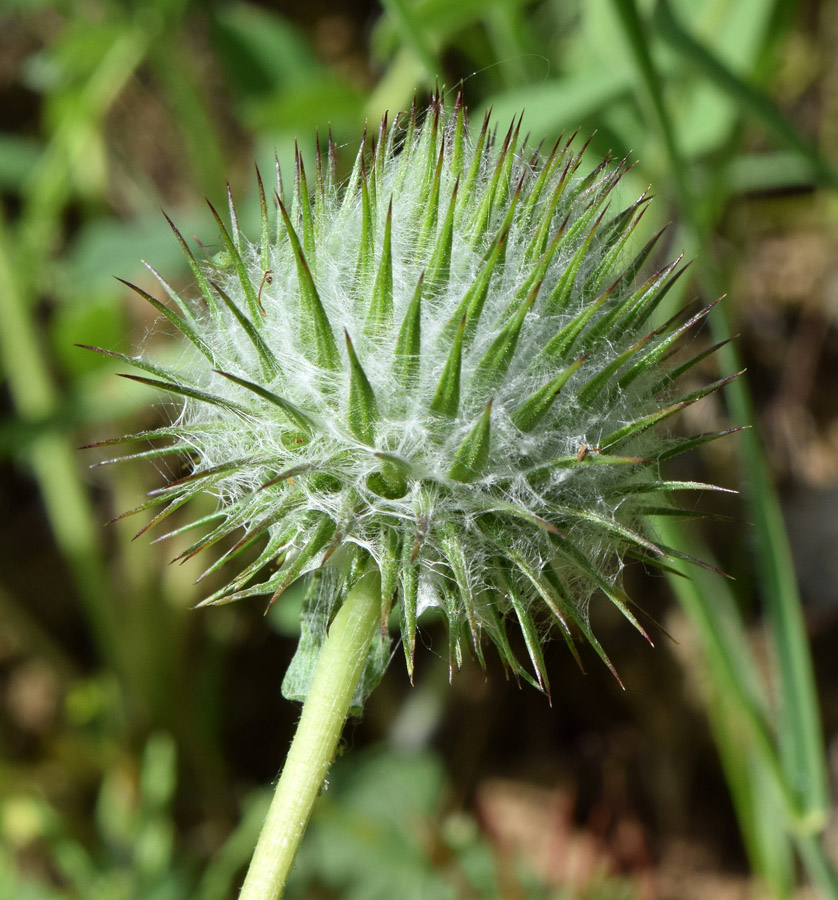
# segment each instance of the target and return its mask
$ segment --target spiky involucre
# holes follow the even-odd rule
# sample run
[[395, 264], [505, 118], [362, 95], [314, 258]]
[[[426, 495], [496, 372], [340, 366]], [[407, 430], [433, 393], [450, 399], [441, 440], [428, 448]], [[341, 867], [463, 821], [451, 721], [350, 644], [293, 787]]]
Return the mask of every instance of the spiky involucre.
[[[363, 140], [349, 181], [338, 184], [332, 141], [310, 180], [298, 155], [290, 199], [279, 186], [271, 203], [259, 178], [263, 233], [255, 245], [241, 235], [232, 201], [228, 227], [213, 208], [224, 250], [207, 263], [198, 263], [175, 228], [203, 298], [200, 304], [187, 303], [160, 278], [173, 307], [135, 289], [168, 317], [192, 345], [190, 359], [175, 373], [141, 358], [128, 360], [147, 374], [131, 377], [174, 395], [184, 404], [175, 425], [120, 440], [163, 439], [164, 444], [130, 457], [186, 454], [191, 473], [154, 492], [142, 509], [162, 504], [154, 525], [201, 491], [218, 496], [218, 512], [186, 527], [205, 529], [186, 557], [235, 534], [241, 539], [209, 568], [211, 572], [251, 547], [248, 563], [205, 603], [220, 603], [258, 594], [276, 598], [301, 575], [327, 564], [338, 596], [372, 559], [381, 571], [383, 622], [397, 605], [408, 668], [412, 669], [418, 619], [424, 610], [438, 606], [449, 620], [451, 668], [460, 664], [465, 636], [482, 662], [482, 636], [488, 636], [513, 671], [547, 690], [541, 643], [547, 621], [556, 622], [575, 655], [573, 632], [580, 631], [610, 666], [588, 623], [587, 604], [594, 591], [607, 596], [639, 629], [618, 582], [624, 556], [656, 562], [673, 553], [642, 534], [642, 513], [662, 507], [668, 491], [707, 486], [664, 480], [659, 461], [716, 435], [662, 442], [651, 427], [722, 385], [721, 381], [683, 397], [673, 393], [673, 380], [706, 353], [670, 371], [662, 367], [679, 336], [708, 312], [678, 316], [652, 331], [651, 316], [679, 272], [675, 262], [642, 282], [636, 278], [656, 239], [632, 256], [625, 251], [648, 197], [615, 214], [608, 205], [625, 165], [605, 163], [583, 178], [570, 140], [544, 155], [521, 142], [519, 120], [501, 137], [486, 122], [473, 134], [460, 100], [449, 113], [437, 97], [421, 121], [415, 110], [382, 123], [376, 140]], [[533, 673], [517, 660], [506, 634], [510, 624], [521, 631]]]

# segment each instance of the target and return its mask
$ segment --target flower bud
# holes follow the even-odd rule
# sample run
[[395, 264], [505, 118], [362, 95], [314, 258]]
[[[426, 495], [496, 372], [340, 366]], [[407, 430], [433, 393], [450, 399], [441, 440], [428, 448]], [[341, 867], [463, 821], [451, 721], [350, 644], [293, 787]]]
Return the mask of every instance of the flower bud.
[[[122, 439], [156, 444], [139, 456], [184, 456], [189, 473], [155, 491], [142, 509], [159, 506], [155, 525], [200, 492], [217, 496], [217, 512], [185, 527], [202, 531], [185, 558], [236, 535], [238, 540], [206, 570], [210, 573], [248, 551], [247, 560], [205, 603], [214, 604], [265, 594], [273, 604], [299, 577], [320, 568], [332, 615], [352, 583], [373, 563], [380, 569], [382, 624], [397, 612], [408, 667], [412, 672], [418, 619], [429, 608], [441, 609], [449, 625], [451, 670], [459, 666], [467, 642], [481, 662], [487, 637], [514, 674], [548, 690], [541, 640], [555, 624], [575, 656], [577, 632], [612, 666], [589, 625], [587, 606], [595, 592], [605, 596], [642, 632], [619, 583], [626, 555], [657, 564], [675, 553], [655, 541], [643, 527], [644, 514], [664, 506], [671, 491], [710, 486], [666, 480], [660, 462], [711, 437], [662, 440], [654, 426], [721, 386], [723, 380], [682, 396], [676, 380], [706, 353], [672, 369], [667, 365], [676, 343], [711, 307], [653, 326], [654, 312], [682, 270], [678, 261], [639, 279], [657, 237], [632, 254], [629, 249], [649, 198], [645, 194], [620, 212], [610, 206], [626, 164], [606, 162], [582, 176], [582, 154], [560, 140], [547, 155], [526, 145], [518, 121], [499, 134], [486, 119], [475, 133], [459, 97], [452, 111], [437, 96], [421, 120], [415, 109], [381, 124], [376, 140], [364, 140], [347, 183], [338, 182], [334, 144], [318, 155], [312, 179], [297, 155], [292, 192], [268, 198], [259, 177], [262, 225], [256, 244], [242, 236], [232, 202], [228, 226], [213, 208], [224, 252], [200, 264], [174, 226], [201, 294], [197, 303], [186, 301], [161, 280], [169, 305], [135, 288], [177, 327], [192, 351], [176, 372], [142, 358], [129, 360], [144, 373], [129, 377], [173, 395], [182, 406], [174, 425]], [[509, 630], [520, 630], [529, 660], [520, 661], [509, 640]]]

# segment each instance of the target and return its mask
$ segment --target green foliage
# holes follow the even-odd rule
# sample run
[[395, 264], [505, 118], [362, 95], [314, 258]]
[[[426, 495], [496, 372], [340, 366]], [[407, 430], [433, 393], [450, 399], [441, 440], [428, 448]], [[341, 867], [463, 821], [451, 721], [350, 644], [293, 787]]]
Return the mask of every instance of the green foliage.
[[[170, 737], [158, 734], [149, 739], [144, 750], [136, 785], [131, 783], [130, 774], [117, 764], [107, 774], [97, 797], [94, 819], [99, 844], [91, 851], [80, 837], [69, 829], [55, 809], [42, 799], [21, 793], [8, 799], [5, 809], [4, 824], [9, 848], [0, 860], [0, 896], [52, 900], [59, 897], [89, 898], [93, 900], [122, 900], [133, 896], [147, 900], [177, 900], [189, 892], [190, 874], [183, 861], [174, 859], [174, 825], [171, 810], [176, 778], [174, 745]], [[11, 852], [17, 843], [30, 843], [39, 838], [48, 849], [46, 861], [62, 889], [50, 890], [26, 883], [15, 874]]]
[[[428, 752], [407, 752], [376, 746], [337, 761], [315, 814], [285, 896], [292, 900], [310, 896], [317, 890], [328, 889], [354, 900], [385, 900], [395, 895], [411, 900], [453, 900], [466, 894], [486, 899], [513, 895], [529, 900], [561, 899], [565, 894], [552, 888], [524, 864], [514, 864], [504, 859], [503, 849], [468, 815], [445, 813], [445, 780], [440, 758]], [[574, 890], [579, 900], [631, 900], [639, 894], [618, 878], [597, 873], [586, 886]]]
[[[833, 172], [776, 101], [779, 68], [794, 45], [794, 3], [761, 1], [639, 3], [634, 20], [621, 19], [618, 3], [417, 0], [389, 4], [370, 36], [375, 75], [358, 75], [358, 63], [331, 65], [302, 29], [275, 12], [238, 2], [203, 5], [160, 0], [153, 4], [7, 2], [0, 19], [5, 34], [27, 35], [15, 58], [27, 106], [25, 130], [8, 117], [0, 134], [0, 182], [9, 201], [0, 217], [0, 370], [8, 406], [0, 425], [0, 455], [31, 474], [43, 498], [45, 514], [76, 591], [77, 610], [96, 646], [94, 665], [119, 676], [121, 700], [103, 728], [129, 753], [134, 733], [175, 722], [190, 770], [220, 753], [217, 699], [175, 706], [178, 684], [223, 682], [229, 637], [206, 637], [214, 651], [196, 658], [184, 610], [198, 598], [187, 524], [173, 523], [185, 564], [168, 568], [148, 541], [109, 540], [98, 525], [148, 487], [129, 466], [83, 472], [74, 447], [100, 437], [101, 423], [120, 418], [137, 434], [151, 426], [140, 414], [152, 392], [114, 388], [118, 357], [77, 352], [70, 345], [81, 341], [127, 350], [126, 326], [141, 338], [149, 322], [109, 278], [119, 272], [149, 291], [155, 289], [136, 260], [149, 257], [180, 292], [190, 279], [188, 262], [159, 226], [159, 206], [169, 209], [187, 237], [201, 229], [207, 216], [187, 201], [204, 193], [221, 209], [225, 176], [240, 190], [254, 155], [268, 172], [276, 148], [284, 165], [294, 161], [293, 140], [330, 121], [338, 146], [354, 136], [365, 118], [410, 105], [415, 88], [464, 78], [471, 107], [492, 106], [496, 121], [506, 121], [523, 109], [534, 132], [593, 131], [592, 153], [638, 160], [621, 182], [630, 197], [654, 183], [657, 195], [645, 218], [679, 223], [667, 239], [693, 258], [708, 301], [726, 289], [715, 263], [720, 242], [706, 240], [743, 193], [835, 185]], [[771, 509], [749, 513], [762, 593], [772, 599], [765, 612], [776, 660], [767, 676], [752, 658], [742, 608], [749, 601], [747, 564], [729, 593], [714, 576], [692, 588], [694, 617], [703, 642], [713, 718], [753, 868], [774, 896], [787, 896], [794, 881], [792, 854], [798, 853], [826, 896], [838, 896], [818, 846], [825, 769], [797, 593], [771, 485], [759, 460], [759, 437], [746, 438], [755, 502], [766, 499]], [[80, 677], [17, 579], [2, 577], [0, 608], [28, 645], [72, 685]], [[423, 307], [451, 258], [443, 240], [423, 291], [405, 314], [397, 378], [410, 384]], [[563, 396], [561, 372], [533, 393], [517, 424], [524, 430]], [[536, 671], [544, 670], [537, 624], [513, 589], [508, 596]], [[10, 897], [53, 896], [58, 893], [16, 873], [16, 862], [6, 853], [0, 881]], [[403, 615], [408, 633], [415, 629], [416, 586], [407, 567]], [[89, 751], [90, 769], [74, 778], [92, 790], [108, 769], [99, 754]], [[740, 688], [753, 682], [763, 686], [765, 711], [754, 718]], [[261, 397], [305, 433], [307, 425], [283, 397]], [[636, 465], [631, 457], [590, 453], [583, 465]], [[412, 548], [389, 547], [390, 572], [406, 565]], [[679, 542], [661, 530], [669, 546], [697, 556], [695, 536]], [[238, 209], [252, 234], [261, 213], [256, 203]], [[682, 277], [661, 305], [677, 308], [688, 282]], [[681, 438], [658, 458], [700, 445], [700, 439]], [[161, 370], [176, 361], [155, 337]], [[146, 451], [143, 437], [133, 445], [142, 454], [167, 462], [163, 451]], [[563, 371], [569, 379], [585, 351], [582, 347]], [[229, 634], [237, 633], [239, 611], [229, 610]], [[202, 778], [205, 796], [215, 796], [212, 778]], [[246, 303], [237, 310], [251, 322], [258, 320]], [[577, 467], [576, 454], [566, 454], [560, 465]], [[786, 763], [775, 764], [780, 743]], [[728, 358], [725, 373], [741, 368]], [[466, 171], [459, 190], [470, 191]]]

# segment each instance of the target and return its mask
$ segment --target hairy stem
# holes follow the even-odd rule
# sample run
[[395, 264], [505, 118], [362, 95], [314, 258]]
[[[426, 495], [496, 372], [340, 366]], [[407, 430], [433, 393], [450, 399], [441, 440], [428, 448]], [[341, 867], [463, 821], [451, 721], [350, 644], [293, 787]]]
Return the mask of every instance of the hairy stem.
[[377, 571], [366, 574], [347, 595], [330, 628], [318, 661], [311, 687], [290, 749], [240, 895], [240, 900], [276, 900], [281, 896], [313, 807], [334, 757], [354, 692], [360, 680], [371, 641], [380, 622], [380, 578]]

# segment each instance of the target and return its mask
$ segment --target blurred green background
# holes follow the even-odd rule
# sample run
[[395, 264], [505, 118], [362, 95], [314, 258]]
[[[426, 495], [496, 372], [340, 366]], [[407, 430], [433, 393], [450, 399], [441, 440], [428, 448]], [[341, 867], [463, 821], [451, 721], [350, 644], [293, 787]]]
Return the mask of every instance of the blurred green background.
[[203, 197], [223, 206], [228, 180], [248, 222], [256, 199], [253, 170], [291, 164], [296, 139], [306, 160], [329, 128], [350, 166], [366, 121], [426, 100], [435, 83], [463, 88], [474, 123], [489, 106], [501, 127], [522, 110], [535, 143], [577, 131], [591, 138], [590, 161], [629, 155], [637, 164], [623, 180], [626, 205], [653, 184], [648, 234], [671, 222], [660, 256], [697, 258], [672, 300], [730, 295], [718, 309], [707, 344], [735, 335], [704, 374], [749, 369], [725, 398], [703, 401], [682, 427], [696, 433], [750, 422], [757, 427], [703, 448], [686, 474], [743, 490], [710, 508], [735, 520], [681, 532], [659, 523], [668, 542], [717, 562], [736, 582], [703, 572], [694, 583], [627, 568], [630, 593], [665, 628], [652, 651], [607, 604], [592, 607], [593, 624], [627, 685], [624, 693], [593, 657], [584, 676], [561, 646], [547, 650], [554, 703], [506, 681], [498, 664], [485, 675], [470, 662], [449, 687], [444, 641], [429, 622], [412, 688], [398, 659], [346, 740], [303, 849], [289, 898], [655, 898], [838, 897], [833, 865], [838, 847], [829, 783], [838, 715], [838, 205], [838, 4], [825, 0], [312, 0], [306, 3], [164, 0], [149, 2], [4, 0], [0, 5], [0, 822], [0, 900], [224, 900], [234, 896], [298, 713], [278, 690], [296, 640], [293, 601], [265, 617], [260, 603], [194, 611], [211, 584], [194, 585], [201, 563], [167, 564], [179, 547], [132, 539], [143, 515], [102, 527], [161, 483], [154, 465], [93, 466], [109, 454], [77, 447], [161, 422], [154, 395], [114, 377], [120, 366], [74, 346], [84, 342], [127, 353], [154, 342], [157, 355], [178, 350], [117, 275], [154, 291], [144, 258], [178, 288], [189, 290], [189, 272], [159, 209], [164, 208], [188, 238], [215, 240]]

